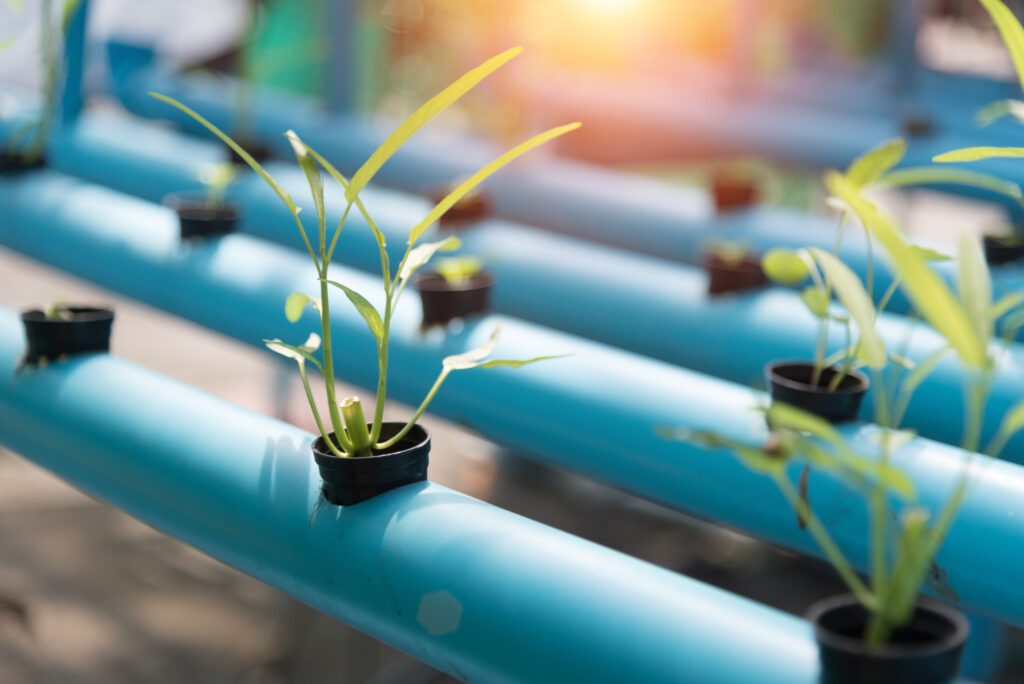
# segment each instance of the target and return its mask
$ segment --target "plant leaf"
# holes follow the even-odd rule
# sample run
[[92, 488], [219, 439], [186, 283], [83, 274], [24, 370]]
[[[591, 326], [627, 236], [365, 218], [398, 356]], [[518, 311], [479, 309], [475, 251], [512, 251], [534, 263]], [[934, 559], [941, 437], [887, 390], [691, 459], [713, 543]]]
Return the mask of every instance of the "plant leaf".
[[416, 270], [429, 262], [436, 252], [457, 250], [461, 245], [459, 238], [452, 236], [440, 241], [419, 245], [410, 251], [398, 275], [399, 280], [408, 280]]
[[945, 355], [951, 348], [947, 346], [944, 346], [932, 352], [912, 370], [906, 375], [901, 384], [901, 392], [908, 395], [913, 394], [921, 383], [931, 374]]
[[990, 14], [1010, 54], [1020, 83], [1024, 88], [1024, 30], [1014, 14], [1001, 0], [980, 0], [981, 3]]
[[391, 133], [358, 170], [346, 189], [346, 198], [350, 203], [370, 181], [379, 170], [402, 146], [410, 138], [425, 125], [481, 82], [485, 78], [522, 52], [523, 48], [515, 47], [493, 57], [467, 73], [422, 105]]
[[785, 285], [795, 285], [803, 281], [810, 275], [807, 264], [796, 251], [782, 248], [774, 248], [767, 251], [763, 256], [761, 262], [762, 268], [768, 278], [775, 282]]
[[785, 452], [771, 453], [749, 445], [717, 434], [709, 431], [684, 429], [666, 429], [658, 430], [658, 434], [663, 438], [690, 443], [708, 449], [724, 449], [731, 452], [751, 471], [763, 474], [779, 474], [784, 470], [789, 460], [789, 454]]
[[178, 109], [206, 128], [226, 144], [256, 172], [278, 196], [292, 213], [297, 214], [298, 209], [290, 195], [250, 154], [217, 127], [190, 108], [174, 99], [155, 92], [149, 91], [149, 95]]
[[842, 438], [832, 425], [822, 418], [787, 404], [778, 402], [772, 402], [767, 411], [767, 423], [773, 429], [783, 429], [809, 433], [826, 441], [833, 444], [842, 444]]
[[901, 161], [906, 151], [906, 142], [901, 138], [896, 138], [884, 142], [860, 156], [848, 168], [846, 174], [849, 181], [858, 188], [873, 184], [880, 179], [893, 167]]
[[888, 218], [873, 204], [867, 200], [839, 173], [834, 171], [826, 174], [826, 184], [830, 192], [846, 202], [871, 233], [887, 250], [902, 281], [901, 286], [926, 321], [942, 334], [967, 365], [977, 369], [984, 368], [988, 362], [987, 351], [977, 336], [966, 312], [940, 277], [930, 269], [927, 263], [904, 239]]
[[477, 367], [482, 368], [509, 367], [518, 368], [541, 361], [566, 358], [570, 355], [562, 354], [560, 355], [545, 355], [522, 360], [516, 359], [500, 359], [490, 360], [479, 364]]
[[1000, 427], [999, 432], [1003, 433], [1009, 438], [1024, 428], [1024, 400], [1014, 405], [1004, 416]]
[[337, 281], [327, 280], [329, 284], [342, 290], [364, 320], [372, 333], [378, 342], [382, 341], [384, 334], [384, 325], [380, 315], [373, 305], [360, 294], [354, 290]]
[[314, 204], [318, 225], [318, 235], [323, 239], [326, 221], [323, 180], [316, 162], [308, 153], [308, 149], [293, 130], [287, 130], [286, 136], [294, 152], [296, 159], [306, 178]]
[[272, 351], [285, 357], [294, 360], [302, 367], [305, 361], [309, 361], [316, 367], [322, 371], [322, 367], [320, 363], [312, 354], [320, 347], [320, 337], [315, 333], [311, 333], [304, 344], [300, 346], [291, 345], [284, 342], [279, 339], [264, 340], [264, 344]]
[[987, 174], [958, 168], [929, 166], [908, 168], [891, 172], [879, 180], [876, 185], [887, 187], [902, 187], [914, 185], [956, 185], [981, 189], [1021, 201], [1024, 194], [1018, 184]]
[[486, 179], [517, 158], [537, 147], [553, 139], [579, 128], [581, 124], [577, 123], [572, 123], [551, 129], [535, 136], [511, 149], [487, 164], [461, 183], [436, 205], [429, 212], [410, 232], [408, 240], [410, 244], [414, 244], [425, 231], [445, 214], [449, 209]]
[[1007, 99], [993, 102], [987, 105], [977, 112], [975, 116], [975, 120], [978, 125], [983, 127], [987, 126], [1008, 115], [1013, 116], [1019, 123], [1024, 123], [1024, 102], [1014, 99]]
[[978, 240], [967, 233], [961, 233], [958, 238], [958, 284], [961, 300], [968, 316], [982, 345], [987, 347], [993, 333], [993, 322], [991, 318], [992, 302], [991, 281], [987, 263]]
[[463, 353], [446, 357], [443, 361], [443, 368], [450, 370], [459, 370], [470, 369], [479, 366], [488, 355], [493, 352], [500, 337], [501, 330], [500, 326], [496, 326], [488, 339], [484, 344], [477, 348]]
[[990, 318], [994, 322], [1015, 309], [1024, 302], [1024, 292], [1014, 292], [1008, 294], [1003, 297], [991, 307], [989, 314]]
[[939, 262], [952, 260], [951, 256], [942, 253], [930, 248], [917, 245], [910, 245], [911, 250], [924, 260], [931, 262]]
[[814, 286], [810, 286], [801, 291], [800, 298], [814, 316], [820, 319], [825, 319], [828, 315], [828, 309], [830, 301], [827, 292]]
[[994, 158], [1015, 158], [1024, 157], [1024, 147], [1009, 147], [977, 146], [954, 150], [933, 157], [933, 162], [939, 163], [962, 162], [970, 162]]
[[871, 300], [858, 277], [847, 266], [834, 256], [816, 247], [808, 249], [821, 267], [825, 275], [832, 284], [838, 297], [857, 326], [860, 334], [860, 353], [867, 364], [872, 368], [878, 370], [885, 366], [887, 359], [885, 346], [875, 329], [875, 311]]
[[284, 309], [287, 320], [292, 323], [296, 323], [300, 319], [305, 308], [312, 300], [309, 296], [302, 292], [293, 292], [286, 300]]

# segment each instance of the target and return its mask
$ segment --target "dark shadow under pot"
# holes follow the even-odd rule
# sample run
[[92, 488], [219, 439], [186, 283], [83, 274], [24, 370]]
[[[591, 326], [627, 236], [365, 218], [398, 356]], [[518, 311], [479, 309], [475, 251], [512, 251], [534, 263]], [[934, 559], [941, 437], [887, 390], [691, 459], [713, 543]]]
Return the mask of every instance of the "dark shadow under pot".
[[764, 369], [772, 401], [787, 404], [820, 417], [833, 423], [849, 422], [857, 419], [862, 401], [869, 387], [868, 377], [856, 369], [849, 371], [834, 391], [829, 391], [829, 385], [840, 371], [835, 367], [824, 369], [817, 385], [812, 384], [814, 368], [812, 363], [793, 361], [781, 361], [768, 364]]
[[984, 254], [989, 265], [1000, 265], [1012, 263], [1024, 260], [1024, 236], [1019, 235], [1005, 236], [991, 236], [985, 235], [983, 239]]
[[746, 256], [736, 259], [728, 259], [718, 254], [712, 252], [704, 254], [703, 261], [703, 266], [708, 276], [708, 295], [715, 296], [757, 288], [768, 284], [768, 280], [763, 271], [759, 259]]
[[487, 313], [489, 309], [490, 293], [494, 283], [493, 277], [486, 272], [481, 271], [458, 281], [448, 280], [435, 271], [429, 271], [418, 275], [415, 280], [415, 285], [420, 295], [423, 312], [421, 328], [425, 330], [431, 327], [447, 325], [452, 320]]
[[208, 238], [229, 234], [236, 231], [242, 213], [235, 202], [227, 201], [213, 204], [203, 196], [193, 196], [183, 193], [168, 195], [164, 200], [164, 204], [175, 211], [179, 219], [181, 240], [188, 240]]
[[28, 310], [21, 314], [27, 342], [25, 357], [25, 363], [36, 364], [43, 359], [52, 360], [71, 355], [95, 352], [108, 352], [114, 313], [110, 308], [71, 306], [62, 308], [49, 316], [43, 310]]
[[869, 614], [852, 595], [842, 595], [823, 600], [812, 606], [808, 616], [814, 627], [821, 663], [821, 684], [946, 684], [954, 681], [959, 673], [961, 657], [969, 630], [967, 621], [960, 612], [932, 600], [919, 601], [910, 624], [894, 631], [886, 645], [869, 650], [862, 639]]
[[[426, 429], [417, 424], [394, 446], [382, 452], [374, 452], [373, 456], [357, 457], [337, 457], [329, 450], [322, 437], [317, 438], [312, 445], [313, 454], [323, 481], [323, 494], [328, 501], [336, 505], [354, 505], [403, 486], [426, 480], [429, 462], [430, 436]], [[381, 439], [385, 440], [397, 434], [404, 427], [404, 423], [386, 422], [382, 425]]]

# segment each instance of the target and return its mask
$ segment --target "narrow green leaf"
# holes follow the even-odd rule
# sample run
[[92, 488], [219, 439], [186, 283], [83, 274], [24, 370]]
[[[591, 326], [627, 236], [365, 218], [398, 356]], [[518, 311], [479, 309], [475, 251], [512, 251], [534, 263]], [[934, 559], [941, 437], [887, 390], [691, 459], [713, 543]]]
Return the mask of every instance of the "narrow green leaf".
[[1018, 201], [1024, 196], [1019, 185], [992, 175], [958, 168], [929, 166], [901, 169], [890, 173], [879, 180], [876, 185], [892, 188], [919, 185], [953, 185], [976, 188], [992, 192]]
[[285, 357], [296, 361], [301, 368], [307, 360], [322, 371], [322, 367], [319, 361], [312, 355], [320, 346], [320, 338], [316, 333], [311, 333], [305, 343], [300, 346], [291, 345], [284, 342], [279, 339], [264, 340], [264, 344], [272, 351]]
[[662, 438], [685, 442], [708, 449], [724, 449], [732, 452], [750, 471], [762, 474], [775, 475], [783, 472], [789, 460], [789, 454], [784, 452], [769, 452], [709, 431], [684, 429], [671, 430], [657, 430]]
[[425, 103], [396, 128], [354, 175], [346, 190], [346, 199], [351, 202], [370, 181], [379, 170], [401, 147], [408, 140], [426, 124], [471, 90], [485, 78], [522, 52], [522, 47], [515, 47], [492, 58], [467, 73]]
[[987, 105], [977, 112], [975, 116], [975, 120], [978, 125], [983, 127], [987, 126], [1004, 117], [1009, 115], [1014, 117], [1019, 123], [1024, 123], [1024, 102], [1014, 99], [1007, 99], [993, 102]]
[[813, 315], [820, 319], [827, 318], [830, 299], [827, 292], [814, 286], [810, 286], [801, 291], [800, 298]]
[[286, 300], [284, 309], [287, 320], [292, 323], [296, 323], [301, 317], [306, 306], [311, 302], [311, 298], [303, 292], [293, 292]]
[[983, 160], [991, 158], [1015, 158], [1024, 157], [1024, 147], [1008, 147], [978, 146], [954, 150], [935, 156], [932, 160], [937, 163], [964, 162], [970, 162]]
[[1024, 30], [1014, 14], [1001, 0], [979, 0], [991, 16], [1010, 54], [1020, 83], [1024, 88]]
[[785, 285], [795, 285], [803, 281], [810, 275], [807, 264], [796, 251], [782, 248], [774, 248], [767, 251], [763, 256], [761, 261], [762, 269], [770, 280]]
[[968, 316], [982, 345], [987, 346], [993, 334], [993, 322], [991, 318], [992, 302], [992, 291], [989, 270], [979, 241], [966, 232], [958, 236], [958, 284], [961, 300]]
[[889, 219], [867, 200], [839, 173], [834, 171], [826, 174], [826, 184], [830, 192], [846, 202], [871, 233], [887, 250], [902, 281], [901, 286], [925, 320], [944, 336], [968, 366], [978, 369], [984, 368], [988, 363], [987, 351], [974, 331], [968, 315], [941, 278], [929, 268], [928, 264], [905, 240]]
[[518, 368], [541, 361], [558, 359], [562, 358], [566, 358], [570, 355], [561, 354], [563, 355], [545, 355], [522, 360], [512, 359], [499, 359], [487, 361], [479, 364], [478, 368], [484, 368], [507, 367]]
[[308, 153], [308, 149], [294, 131], [288, 129], [286, 136], [294, 152], [297, 162], [304, 174], [312, 196], [318, 224], [318, 233], [322, 242], [325, 230], [326, 220], [323, 180], [316, 162]]
[[767, 423], [773, 429], [784, 429], [808, 433], [834, 444], [842, 443], [842, 438], [832, 425], [823, 419], [805, 411], [783, 403], [773, 402], [767, 412]]
[[480, 183], [517, 158], [539, 146], [549, 141], [579, 128], [581, 124], [577, 123], [573, 123], [554, 128], [537, 135], [518, 145], [490, 162], [464, 181], [444, 198], [409, 232], [409, 243], [414, 244], [428, 228], [441, 218], [445, 213], [467, 194], [475, 189]]
[[488, 339], [484, 344], [477, 348], [463, 353], [446, 357], [443, 361], [443, 368], [450, 370], [461, 370], [470, 369], [480, 365], [483, 361], [495, 348], [500, 338], [500, 334], [501, 330], [500, 326], [496, 326]]
[[380, 315], [373, 305], [360, 294], [354, 290], [337, 281], [327, 280], [329, 284], [342, 290], [347, 297], [365, 321], [369, 329], [379, 343], [384, 337], [384, 325]]
[[245, 150], [217, 127], [187, 106], [172, 98], [150, 91], [149, 95], [178, 109], [206, 128], [226, 144], [256, 172], [278, 196], [293, 214], [298, 214], [298, 209], [288, 192]]
[[993, 305], [989, 313], [990, 318], [993, 322], [1001, 318], [1024, 303], [1024, 292], [1014, 292], [1006, 295]]
[[906, 151], [906, 142], [901, 138], [896, 138], [884, 142], [857, 158], [848, 168], [846, 175], [850, 182], [858, 188], [873, 184], [880, 179], [893, 167], [901, 161]]
[[906, 623], [910, 618], [931, 560], [928, 553], [927, 524], [929, 517], [928, 511], [919, 507], [910, 507], [901, 514], [901, 531], [893, 564], [893, 572], [889, 585], [889, 591], [882, 607], [891, 622], [897, 625]]
[[827, 278], [831, 283], [838, 297], [857, 326], [860, 336], [860, 353], [867, 364], [875, 370], [883, 368], [887, 360], [885, 346], [874, 327], [875, 315], [874, 307], [864, 287], [856, 275], [843, 263], [832, 255], [816, 247], [809, 249]]
[[461, 245], [459, 238], [452, 236], [442, 240], [417, 246], [410, 251], [398, 275], [398, 279], [406, 281], [421, 267], [429, 262], [432, 257], [439, 251], [450, 251], [458, 249]]
[[912, 370], [906, 375], [901, 384], [901, 392], [908, 395], [913, 394], [919, 386], [935, 369], [945, 355], [951, 349], [947, 346], [944, 346], [932, 352]]
[[918, 245], [910, 245], [911, 250], [925, 261], [932, 262], [939, 262], [952, 260], [951, 256], [941, 253], [936, 250]]

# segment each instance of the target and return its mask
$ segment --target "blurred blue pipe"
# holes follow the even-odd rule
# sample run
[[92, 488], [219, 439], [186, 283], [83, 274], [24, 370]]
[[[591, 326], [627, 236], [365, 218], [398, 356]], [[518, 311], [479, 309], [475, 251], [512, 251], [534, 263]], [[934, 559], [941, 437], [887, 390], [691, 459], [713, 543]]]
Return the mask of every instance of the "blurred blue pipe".
[[556, 684], [575, 681], [637, 681], [666, 684], [684, 681], [811, 683], [817, 681], [817, 651], [808, 625], [801, 620], [523, 518], [435, 484], [414, 484], [348, 509], [323, 504], [318, 474], [310, 455], [310, 435], [294, 427], [247, 411], [112, 356], [94, 355], [16, 373], [23, 335], [17, 315], [0, 309], [0, 441], [93, 496], [314, 607], [463, 681]]
[[[724, 298], [708, 298], [705, 275], [698, 270], [532, 229], [500, 220], [487, 220], [464, 233], [464, 251], [485, 257], [498, 280], [493, 299], [494, 310], [744, 384], [762, 384], [762, 366], [775, 359], [812, 357], [817, 323], [793, 293], [778, 289]], [[197, 179], [202, 166], [222, 159], [219, 145], [130, 120], [113, 124], [100, 118], [84, 121], [75, 132], [52, 147], [51, 162], [55, 167], [154, 200], [173, 190], [200, 187]], [[964, 372], [952, 353], [914, 397], [905, 423], [927, 437], [954, 444], [960, 441], [963, 425]], [[301, 243], [285, 207], [257, 176], [248, 173], [240, 179], [232, 192], [244, 208], [244, 230], [250, 234], [302, 250]], [[408, 229], [429, 212], [427, 200], [370, 187], [362, 196], [390, 243], [392, 263], [398, 264]], [[1004, 354], [994, 381], [985, 434], [991, 437], [1004, 413], [1020, 399], [1024, 378], [1024, 347], [1015, 344]], [[931, 329], [899, 316], [882, 315], [878, 328], [892, 349], [906, 348], [904, 355], [920, 362], [943, 343]], [[379, 252], [370, 232], [359, 216], [352, 216], [335, 258], [344, 264], [379, 274]], [[271, 171], [301, 203], [309, 195], [303, 175], [292, 165], [270, 164]], [[998, 270], [995, 280], [1004, 291], [1023, 289], [1019, 268]], [[1024, 434], [1012, 442], [1006, 453], [1011, 460], [1024, 461]], [[344, 202], [332, 183], [328, 184], [328, 206], [341, 207]], [[841, 331], [834, 329], [830, 349], [839, 349], [844, 343]], [[865, 404], [863, 416], [873, 416], [870, 404]]]
[[68, 23], [63, 55], [64, 73], [64, 81], [61, 94], [60, 121], [64, 126], [73, 124], [81, 112], [84, 104], [84, 70], [86, 35], [90, 0], [79, 0]]
[[[409, 403], [417, 403], [433, 380], [443, 356], [478, 346], [499, 323], [505, 331], [496, 355], [518, 358], [566, 352], [574, 356], [517, 370], [504, 368], [457, 373], [431, 409], [511, 448], [579, 472], [657, 502], [766, 538], [787, 548], [816, 556], [817, 551], [770, 480], [746, 470], [734, 457], [662, 439], [656, 432], [664, 426], [711, 430], [754, 442], [767, 438], [762, 415], [754, 408], [765, 401], [761, 393], [510, 318], [490, 315], [445, 334], [420, 335], [414, 293], [408, 293], [392, 324], [391, 396]], [[178, 244], [176, 219], [169, 210], [46, 170], [13, 178], [0, 186], [0, 244], [96, 283], [256, 346], [268, 336], [299, 342], [317, 325], [312, 310], [297, 327], [287, 323], [280, 308], [286, 296], [296, 290], [313, 291], [315, 279], [304, 255], [239, 234], [189, 247]], [[1018, 465], [985, 459], [974, 471], [973, 485], [939, 557], [942, 593], [959, 597], [961, 605], [1014, 625], [1024, 625], [1024, 546], [1007, 542], [1019, 536], [1019, 520], [1024, 518], [1024, 470]], [[815, 473], [808, 482], [811, 501], [855, 566], [867, 567], [867, 519], [859, 497], [825, 474]], [[915, 480], [922, 504], [934, 510], [948, 497], [966, 465], [961, 450], [914, 437], [895, 452], [892, 459]], [[366, 388], [375, 385], [374, 342], [358, 314], [339, 300], [331, 314], [339, 377]], [[339, 267], [331, 274], [379, 303], [380, 280]], [[841, 428], [857, 450], [875, 453], [879, 431], [872, 426], [851, 424]], [[122, 414], [91, 406], [87, 419], [124, 425]], [[161, 399], [161, 406], [179, 407], [173, 397]], [[131, 407], [136, 395], [114, 400]], [[84, 427], [77, 422], [68, 424], [68, 435]], [[162, 496], [163, 480], [149, 494]]]

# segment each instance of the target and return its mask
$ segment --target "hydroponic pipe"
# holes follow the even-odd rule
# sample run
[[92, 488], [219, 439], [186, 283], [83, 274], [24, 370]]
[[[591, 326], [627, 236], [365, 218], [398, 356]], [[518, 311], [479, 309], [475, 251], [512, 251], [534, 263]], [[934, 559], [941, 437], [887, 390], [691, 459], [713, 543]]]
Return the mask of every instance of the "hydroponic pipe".
[[[491, 219], [462, 234], [466, 251], [486, 258], [498, 282], [493, 294], [493, 307], [497, 311], [744, 384], [761, 384], [764, 364], [784, 358], [811, 358], [817, 333], [816, 322], [793, 292], [776, 289], [735, 297], [707, 298], [705, 275], [695, 269]], [[219, 146], [147, 126], [123, 125], [133, 134], [114, 137], [101, 121], [87, 121], [63, 144], [53, 147], [53, 165], [152, 199], [186, 187], [198, 187], [199, 168], [220, 158]], [[951, 353], [916, 395], [909, 408], [905, 422], [923, 435], [956, 444], [962, 435], [964, 378], [961, 366]], [[243, 208], [243, 229], [250, 234], [301, 249], [301, 241], [285, 208], [259, 177], [248, 173], [231, 191]], [[388, 239], [393, 263], [399, 263], [408, 229], [429, 212], [428, 201], [408, 195], [370, 188], [362, 196]], [[1020, 399], [1024, 378], [1024, 348], [1014, 344], [996, 372], [985, 435], [992, 436], [1002, 415]], [[883, 315], [878, 324], [887, 345], [920, 362], [943, 343], [932, 330], [899, 316]], [[371, 233], [359, 216], [352, 216], [335, 257], [342, 263], [379, 273], [379, 255]], [[270, 170], [301, 203], [308, 194], [304, 177], [293, 165], [273, 164]], [[999, 270], [994, 277], [1004, 291], [1023, 289], [1018, 269]], [[1024, 434], [1011, 443], [1006, 455], [1013, 460], [1024, 460]], [[345, 202], [331, 182], [328, 206], [341, 207]], [[839, 327], [833, 325], [831, 349], [839, 349], [844, 342]], [[872, 416], [870, 404], [865, 404], [863, 416]]]
[[[708, 429], [752, 441], [766, 438], [763, 416], [754, 408], [765, 401], [762, 393], [510, 318], [490, 315], [449, 334], [420, 335], [415, 294], [409, 292], [394, 318], [391, 339], [391, 396], [409, 403], [418, 402], [434, 379], [442, 357], [479, 346], [497, 324], [505, 329], [497, 356], [520, 358], [568, 352], [574, 356], [520, 369], [499, 368], [455, 373], [432, 406], [432, 411], [474, 429], [501, 444], [595, 478], [651, 500], [764, 537], [786, 547], [814, 555], [818, 552], [770, 481], [745, 469], [734, 457], [663, 439], [657, 431], [666, 426]], [[291, 291], [314, 289], [314, 275], [304, 255], [239, 234], [188, 247], [178, 244], [176, 218], [166, 209], [48, 171], [10, 179], [0, 186], [0, 244], [253, 345], [273, 336], [300, 343], [316, 325], [311, 310], [300, 326], [287, 323], [281, 304]], [[1024, 469], [1009, 463], [985, 460], [977, 467], [974, 482], [938, 560], [945, 589], [960, 597], [961, 605], [1015, 625], [1024, 625], [1024, 545], [1009, 542], [1020, 537], [1019, 520], [1024, 518]], [[954, 448], [915, 437], [899, 447], [892, 459], [916, 481], [923, 505], [937, 509], [962, 473], [964, 453]], [[867, 523], [858, 498], [829, 477], [815, 473], [808, 482], [812, 503], [857, 567], [867, 567]], [[374, 342], [361, 317], [339, 298], [331, 313], [338, 376], [363, 387], [375, 386]], [[377, 300], [381, 281], [361, 273], [337, 267], [331, 276]], [[876, 428], [850, 424], [842, 429], [852, 442], [873, 453], [877, 445]]]
[[[697, 264], [707, 240], [736, 238], [759, 250], [777, 246], [819, 245], [830, 250], [834, 242], [834, 221], [784, 208], [764, 207], [717, 217], [708, 193], [560, 158], [524, 160], [488, 182], [487, 188], [501, 216], [651, 255]], [[840, 167], [875, 144], [900, 134], [894, 117], [869, 118], [808, 108], [776, 113], [768, 105], [737, 109], [700, 98], [666, 107], [662, 98], [632, 98], [632, 106], [647, 107], [678, 127], [681, 107], [712, 135], [730, 135], [737, 150], [759, 149], [775, 157], [795, 148], [812, 153], [833, 150], [820, 165]], [[173, 120], [192, 132], [207, 133], [190, 119], [146, 95], [151, 89], [179, 99], [227, 130], [231, 130], [231, 80], [176, 76], [155, 66], [152, 50], [112, 43], [110, 51], [114, 92], [129, 111], [151, 118]], [[256, 134], [285, 156], [292, 153], [281, 133], [291, 127], [347, 174], [365, 161], [388, 130], [354, 117], [329, 116], [313, 102], [265, 91], [258, 100], [258, 114], [251, 119]], [[422, 193], [475, 171], [500, 151], [483, 141], [421, 132], [378, 172], [378, 181], [404, 190]], [[972, 130], [913, 140], [905, 165], [926, 165], [934, 155], [959, 147], [983, 144], [1019, 144], [1024, 132], [996, 127], [984, 141]], [[1024, 165], [1012, 160], [994, 160], [970, 167], [1006, 178], [1024, 180]], [[864, 247], [855, 240], [845, 248], [843, 258], [863, 275]], [[564, 115], [585, 120], [594, 112], [621, 112], [621, 106], [595, 108], [585, 104]], [[992, 200], [998, 196], [968, 188], [952, 188]], [[885, 289], [888, 273], [880, 273], [879, 293]], [[601, 89], [595, 98], [607, 97], [608, 89]]]
[[565, 684], [572, 681], [614, 682], [749, 681], [788, 683], [817, 681], [817, 651], [806, 622], [531, 521], [437, 485], [425, 483], [405, 487], [352, 508], [338, 508], [319, 501], [320, 478], [310, 455], [311, 436], [295, 427], [250, 412], [116, 358], [100, 354], [15, 373], [23, 349], [20, 322], [12, 312], [0, 311], [0, 442], [43, 466], [86, 492], [244, 572], [463, 681]]

